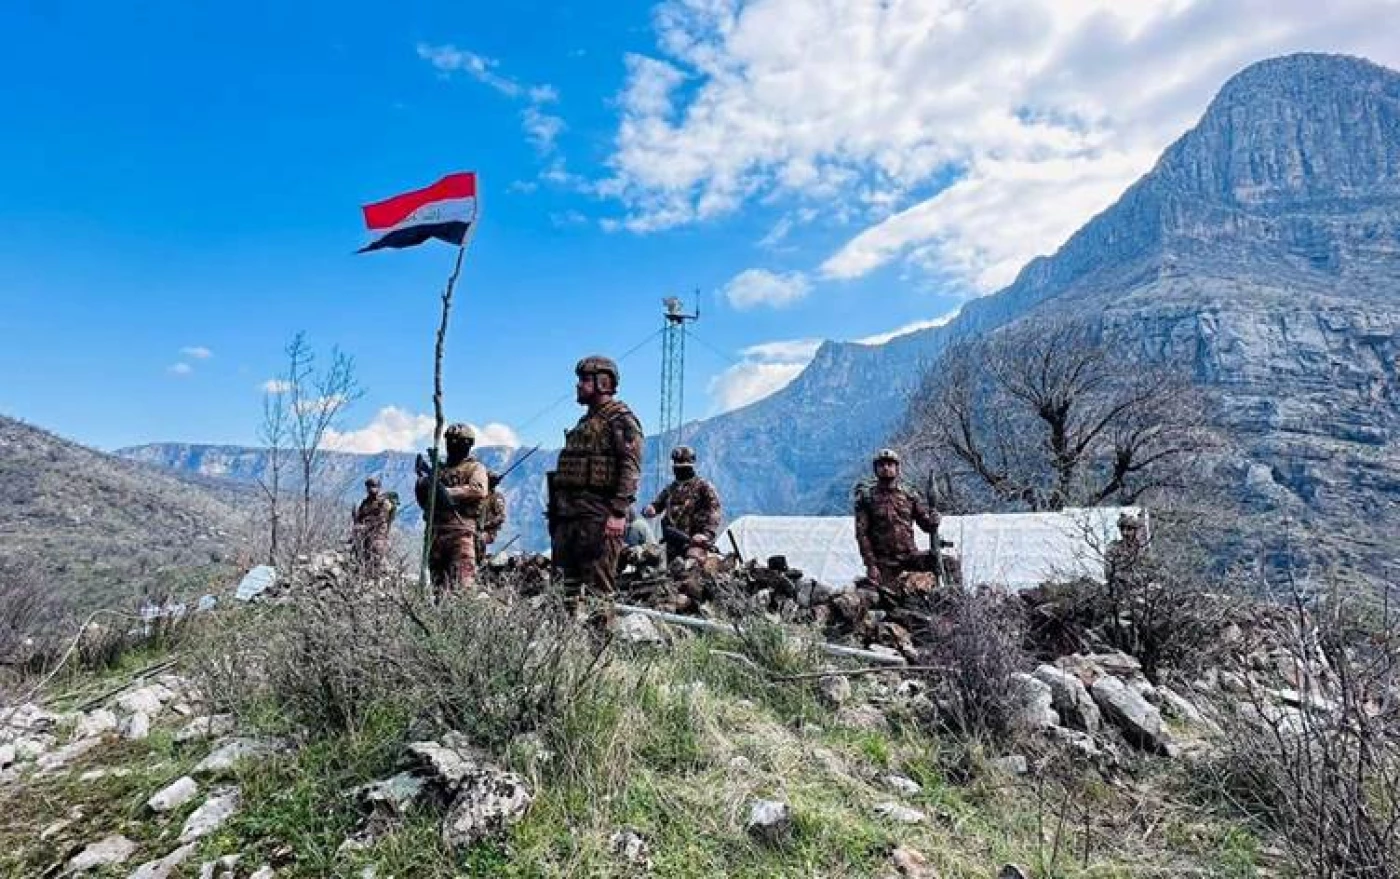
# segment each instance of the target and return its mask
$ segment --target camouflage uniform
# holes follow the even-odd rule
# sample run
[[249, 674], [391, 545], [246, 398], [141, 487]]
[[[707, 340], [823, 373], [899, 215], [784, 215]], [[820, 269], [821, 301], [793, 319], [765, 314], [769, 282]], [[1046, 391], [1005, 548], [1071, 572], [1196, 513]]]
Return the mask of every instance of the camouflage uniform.
[[[639, 421], [626, 404], [613, 398], [598, 405], [591, 405], [573, 429], [566, 431], [564, 448], [560, 451], [555, 471], [549, 475], [552, 497], [549, 514], [553, 564], [561, 570], [570, 588], [586, 585], [606, 597], [613, 593], [624, 537], [607, 537], [604, 526], [610, 517], [625, 518], [629, 507], [634, 502], [641, 475], [643, 433]], [[585, 358], [575, 370], [581, 377], [594, 362], [606, 364], [616, 380], [616, 365], [603, 358]]]
[[396, 496], [382, 494], [372, 497], [365, 497], [352, 514], [352, 552], [355, 559], [367, 573], [375, 575], [382, 571], [389, 549], [393, 525], [397, 514]]
[[[891, 588], [900, 573], [907, 571], [936, 569], [936, 555], [920, 552], [915, 542], [914, 524], [931, 535], [936, 535], [941, 518], [936, 510], [930, 510], [920, 495], [902, 482], [873, 480], [858, 485], [855, 494], [855, 527], [857, 541], [864, 564], [879, 571], [883, 589]], [[882, 451], [876, 460], [899, 460], [890, 452]]]
[[1138, 518], [1125, 513], [1118, 520], [1120, 537], [1111, 543], [1105, 557], [1105, 577], [1108, 584], [1123, 589], [1131, 589], [1141, 585], [1147, 575], [1145, 562], [1146, 544], [1141, 522]]
[[[704, 555], [704, 549], [691, 543], [690, 539], [701, 535], [711, 546], [720, 531], [722, 507], [718, 492], [710, 482], [693, 474], [694, 454], [686, 447], [680, 447], [671, 455], [678, 468], [686, 467], [691, 475], [683, 477], [684, 471], [678, 474], [678, 478], [660, 492], [649, 506], [648, 512], [663, 515], [663, 533], [669, 559], [691, 554]], [[664, 534], [668, 528], [680, 533], [672, 535]]]
[[[454, 502], [442, 491], [435, 507], [429, 558], [429, 568], [435, 589], [440, 593], [448, 590], [468, 588], [474, 584], [476, 575], [476, 533], [480, 509], [488, 493], [488, 475], [484, 465], [468, 455], [460, 460], [440, 466], [438, 480], [439, 487], [461, 496]], [[426, 520], [432, 488], [432, 474], [419, 476], [415, 486], [415, 493]], [[447, 432], [450, 450], [454, 430], [460, 428], [469, 433], [465, 425], [453, 425]]]
[[477, 527], [477, 562], [482, 564], [487, 554], [489, 545], [494, 543], [507, 518], [507, 510], [505, 498], [495, 485], [500, 479], [493, 474], [488, 477], [489, 494], [481, 506]]

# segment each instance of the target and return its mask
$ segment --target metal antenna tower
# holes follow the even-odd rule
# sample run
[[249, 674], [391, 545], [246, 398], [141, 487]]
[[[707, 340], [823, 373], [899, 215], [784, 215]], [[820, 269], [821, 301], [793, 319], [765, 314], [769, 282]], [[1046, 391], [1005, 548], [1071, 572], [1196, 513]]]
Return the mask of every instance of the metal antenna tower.
[[[694, 313], [685, 313], [681, 299], [674, 296], [663, 299], [664, 312], [661, 384], [661, 409], [659, 435], [664, 441], [674, 431], [673, 445], [681, 445], [684, 420], [684, 392], [686, 324], [699, 319], [698, 290]], [[665, 484], [665, 478], [668, 456], [658, 454], [657, 458], [657, 477], [661, 484]]]

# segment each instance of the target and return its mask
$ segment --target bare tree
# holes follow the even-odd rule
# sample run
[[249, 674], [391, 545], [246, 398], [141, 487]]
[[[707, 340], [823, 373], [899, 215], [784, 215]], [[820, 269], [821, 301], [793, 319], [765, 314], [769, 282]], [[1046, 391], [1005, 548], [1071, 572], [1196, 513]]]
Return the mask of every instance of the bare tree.
[[263, 418], [259, 432], [259, 438], [268, 453], [268, 468], [257, 478], [267, 504], [269, 523], [269, 534], [267, 563], [275, 566], [280, 544], [282, 476], [289, 437], [289, 422], [288, 387], [287, 382], [281, 379], [273, 379], [264, 387]]
[[1041, 321], [1003, 331], [988, 339], [967, 341], [951, 346], [928, 375], [910, 413], [903, 441], [938, 474], [941, 498], [953, 507], [1016, 507], [1037, 511], [1110, 503], [1133, 504], [1152, 491], [1180, 485], [1194, 457], [1214, 444], [1205, 423], [1206, 401], [1183, 372], [1167, 367], [1128, 360], [1086, 324], [1066, 321]]
[[291, 538], [291, 550], [299, 554], [310, 545], [314, 528], [313, 513], [319, 509], [315, 489], [326, 434], [338, 424], [347, 408], [364, 393], [356, 380], [353, 358], [333, 347], [327, 367], [318, 370], [316, 354], [300, 331], [285, 347], [286, 371], [266, 385], [259, 436], [270, 454], [266, 473], [258, 479], [269, 509], [269, 563], [276, 563], [280, 552], [288, 547], [282, 498], [287, 486], [286, 465], [295, 461], [298, 496], [295, 511], [295, 531]]

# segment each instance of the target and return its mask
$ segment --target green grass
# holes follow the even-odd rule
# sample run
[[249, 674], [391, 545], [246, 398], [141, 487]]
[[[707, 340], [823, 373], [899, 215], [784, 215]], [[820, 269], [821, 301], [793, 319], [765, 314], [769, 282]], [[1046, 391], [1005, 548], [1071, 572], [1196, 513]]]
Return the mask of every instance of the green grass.
[[[1001, 754], [894, 719], [888, 732], [845, 728], [816, 700], [811, 682], [775, 682], [772, 670], [810, 669], [802, 654], [765, 634], [763, 641], [690, 637], [665, 650], [627, 652], [607, 671], [609, 682], [506, 749], [499, 759], [527, 779], [536, 798], [530, 812], [501, 840], [454, 852], [441, 841], [437, 808], [426, 804], [364, 851], [339, 851], [360, 820], [348, 790], [399, 770], [405, 742], [424, 733], [423, 722], [391, 700], [369, 706], [353, 731], [322, 734], [291, 751], [241, 763], [230, 780], [243, 789], [242, 811], [204, 842], [192, 863], [238, 852], [250, 866], [276, 860], [281, 877], [355, 877], [368, 865], [382, 876], [447, 877], [633, 876], [609, 849], [613, 832], [632, 827], [648, 841], [656, 877], [754, 877], [873, 876], [889, 874], [889, 853], [900, 844], [922, 851], [939, 877], [984, 879], [1007, 861], [1037, 867], [1037, 876], [1076, 879], [1194, 874], [1242, 879], [1255, 875], [1261, 841], [1247, 829], [1186, 802], [1168, 782], [1180, 769], [1158, 762], [1135, 767], [1126, 788], [1083, 773], [1069, 782], [1073, 807], [1092, 811], [1088, 859], [1079, 818], [1066, 823], [1057, 860], [1049, 860], [1058, 799], [1036, 791], [1033, 781], [987, 772], [986, 761]], [[173, 815], [150, 818], [144, 801], [203, 757], [210, 745], [182, 747], [159, 725], [146, 742], [105, 744], [66, 774], [0, 789], [0, 875], [36, 876], [81, 845], [121, 831], [141, 845], [123, 876], [137, 863], [169, 853], [184, 819], [202, 797]], [[751, 801], [758, 798], [782, 799], [794, 810], [795, 829], [788, 843], [774, 847], [752, 840], [743, 829]], [[267, 735], [295, 734], [273, 701], [251, 701], [242, 719]], [[880, 817], [873, 807], [891, 800], [925, 811], [928, 822], [908, 826]], [[54, 842], [37, 843], [37, 832], [78, 806], [83, 813]], [[893, 771], [923, 786], [916, 796], [897, 795], [878, 780]], [[92, 766], [125, 767], [130, 774], [81, 784], [76, 776]], [[100, 692], [119, 671], [83, 680], [81, 693]], [[1145, 799], [1162, 817], [1144, 828], [1137, 805]], [[154, 657], [132, 653], [120, 667], [140, 668]], [[767, 672], [717, 653], [742, 653]], [[874, 681], [855, 680], [858, 698]]]

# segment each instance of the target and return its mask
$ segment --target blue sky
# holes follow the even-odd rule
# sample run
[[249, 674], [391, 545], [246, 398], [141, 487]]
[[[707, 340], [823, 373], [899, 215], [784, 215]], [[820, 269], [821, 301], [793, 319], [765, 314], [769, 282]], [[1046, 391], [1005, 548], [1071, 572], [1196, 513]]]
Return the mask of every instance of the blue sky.
[[[481, 174], [483, 215], [455, 304], [446, 376], [449, 415], [528, 442], [553, 442], [578, 413], [569, 400], [572, 363], [586, 352], [620, 354], [657, 330], [662, 296], [699, 294], [703, 316], [690, 347], [687, 416], [708, 415], [771, 391], [798, 372], [820, 338], [857, 340], [944, 317], [969, 297], [993, 291], [1110, 201], [1195, 119], [1223, 80], [1247, 62], [1297, 48], [1355, 52], [1395, 66], [1397, 50], [1373, 24], [1398, 9], [1393, 0], [1343, 2], [1324, 13], [1300, 2], [1270, 3], [1271, 31], [1251, 28], [1259, 3], [1164, 0], [1125, 5], [1087, 0], [968, 4], [908, 0], [824, 8], [796, 0], [677, 0], [599, 4], [350, 3], [54, 3], [5, 11], [0, 108], [0, 411], [103, 448], [160, 440], [251, 443], [257, 427], [263, 383], [279, 371], [281, 346], [299, 329], [322, 351], [335, 344], [355, 357], [365, 391], [336, 442], [355, 450], [425, 446], [437, 295], [453, 254], [445, 245], [360, 256], [360, 205], [468, 168]], [[623, 392], [648, 426], [656, 422], [660, 344], [652, 341], [624, 362]]]

